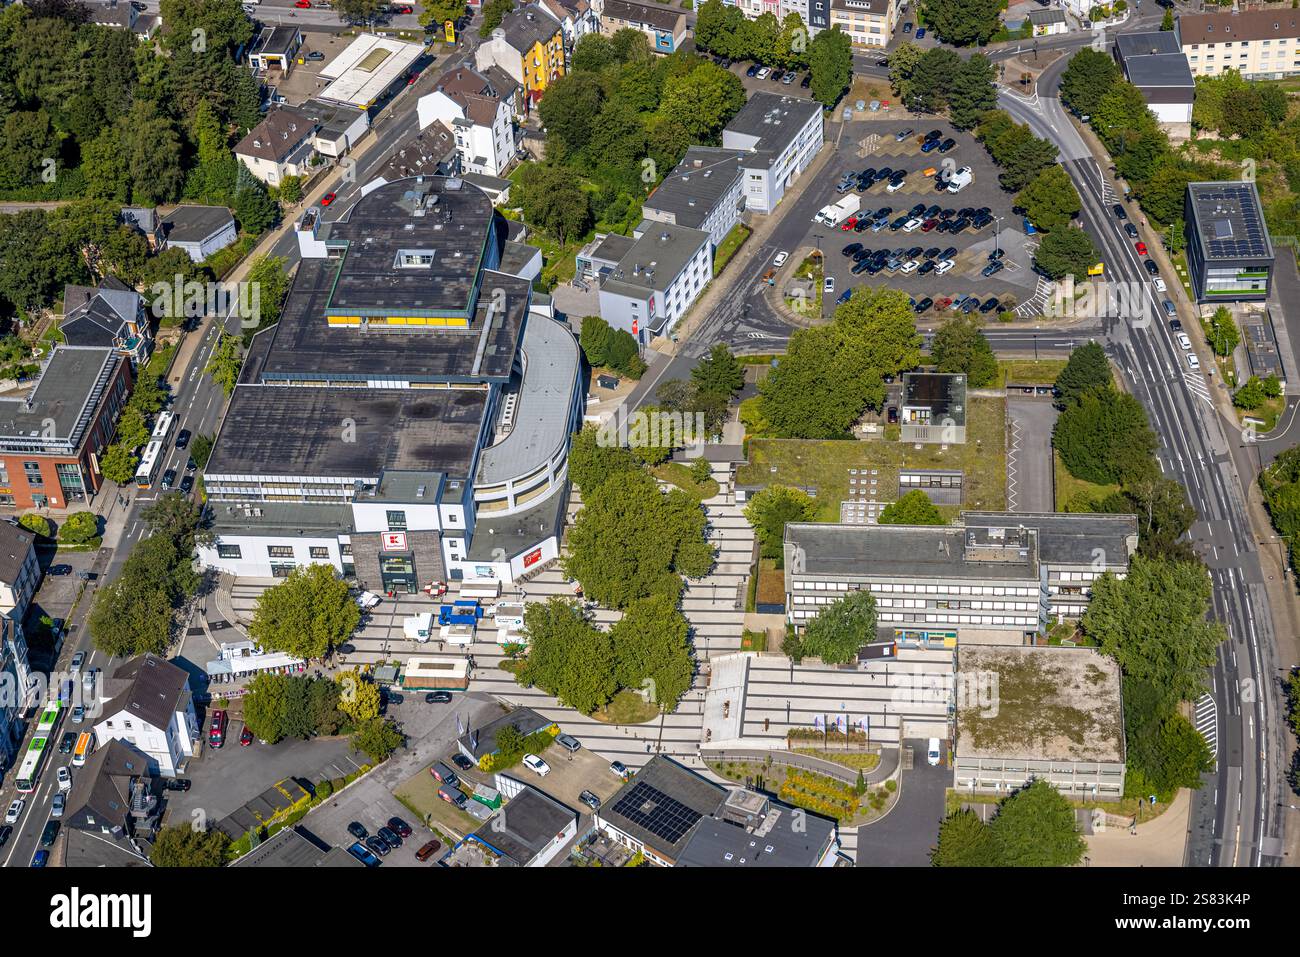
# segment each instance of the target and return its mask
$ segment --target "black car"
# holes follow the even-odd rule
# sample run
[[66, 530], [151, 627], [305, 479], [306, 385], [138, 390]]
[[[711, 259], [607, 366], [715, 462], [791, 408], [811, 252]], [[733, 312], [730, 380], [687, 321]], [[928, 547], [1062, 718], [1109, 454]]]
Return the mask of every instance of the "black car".
[[975, 214], [975, 209], [969, 207], [959, 209], [955, 217], [958, 219], [967, 219], [972, 218]]
[[182, 477], [179, 487], [180, 492], [184, 494], [189, 494], [193, 488], [194, 484], [194, 476], [191, 474], [187, 474]]
[[197, 464], [192, 457], [187, 459], [185, 470], [188, 473], [194, 473], [197, 469]]
[[876, 262], [874, 258], [864, 258], [854, 264], [850, 271], [852, 275], [857, 275], [863, 272], [871, 269]]
[[886, 206], [876, 211], [874, 219], [887, 219], [893, 212], [893, 207]]
[[940, 251], [939, 247], [930, 247], [924, 251], [924, 257], [928, 259], [936, 259], [939, 257]]
[[1127, 214], [1121, 204], [1114, 204], [1112, 207], [1115, 217], [1120, 220], [1124, 220], [1127, 219]]
[[877, 170], [870, 167], [858, 174], [857, 178], [861, 181], [865, 180], [869, 184], [874, 182]]
[[183, 429], [178, 432], [175, 444], [176, 450], [182, 450], [186, 449], [192, 437], [192, 432], [187, 429]]
[[0, 828], [0, 847], [3, 847], [7, 842], [13, 832], [13, 827], [7, 825]]
[[891, 231], [896, 231], [900, 229], [909, 221], [909, 217], [905, 216], [900, 216], [891, 222], [889, 227]]
[[865, 231], [870, 228], [872, 220], [870, 217], [859, 217], [854, 226], [854, 231], [860, 233]]
[[598, 811], [601, 806], [601, 801], [594, 793], [588, 790], [583, 790], [579, 796], [580, 801], [594, 811]]
[[939, 259], [944, 260], [952, 258], [957, 255], [958, 250], [954, 247], [948, 247], [940, 254]]
[[863, 248], [861, 243], [854, 242], [848, 244], [843, 247], [841, 252], [843, 256], [848, 257], [852, 256], [857, 253]]
[[904, 254], [907, 259], [919, 258], [923, 250], [921, 246], [914, 246], [906, 250]]
[[924, 138], [927, 142], [940, 139], [942, 136], [942, 131], [937, 129], [929, 131]]
[[946, 208], [941, 211], [939, 215], [941, 219], [948, 219], [952, 218], [956, 215], [956, 211], [951, 208]]
[[182, 778], [164, 779], [164, 786], [167, 790], [184, 791], [188, 791], [191, 787], [191, 780]]
[[1131, 222], [1127, 222], [1124, 227], [1126, 232], [1129, 237], [1136, 239], [1139, 234], [1137, 227]]
[[1181, 331], [1182, 329], [1181, 321], [1178, 319], [1172, 319], [1169, 324], [1171, 329], [1175, 331]]
[[920, 314], [928, 310], [933, 304], [933, 300], [929, 297], [925, 297], [918, 302], [914, 308], [916, 313]]
[[388, 827], [396, 833], [402, 838], [409, 838], [412, 833], [411, 827], [399, 817], [391, 817], [388, 822]]
[[470, 770], [474, 767], [474, 763], [465, 755], [458, 752], [451, 756], [450, 760], [459, 770], [466, 771]]
[[938, 218], [941, 212], [941, 207], [936, 204], [927, 208], [924, 212], [925, 219]]
[[926, 206], [922, 203], [918, 203], [909, 210], [909, 215], [914, 218], [920, 217], [923, 218], [930, 218], [921, 216], [925, 212]]
[[436, 703], [449, 703], [453, 700], [450, 693], [446, 691], [436, 691], [425, 694], [425, 703], [433, 704]]
[[386, 856], [392, 849], [382, 838], [373, 835], [365, 839], [365, 843], [368, 848], [380, 857]]
[[377, 832], [378, 836], [387, 844], [394, 849], [401, 846], [402, 840], [400, 836], [392, 829], [385, 825], [380, 827]]
[[751, 78], [756, 76], [760, 68], [760, 64], [754, 63], [746, 71], [746, 77]]
[[50, 576], [64, 576], [72, 573], [72, 567], [67, 564], [58, 564], [50, 566], [45, 573]]
[[57, 836], [61, 823], [57, 820], [49, 820], [46, 824], [41, 834], [40, 843], [43, 848], [48, 848], [53, 845]]
[[369, 836], [368, 831], [363, 825], [358, 822], [354, 821], [347, 825], [347, 829], [350, 834], [359, 840], [363, 840]]
[[950, 151], [957, 146], [957, 142], [952, 138], [947, 138], [938, 146], [938, 152], [942, 154]]
[[176, 471], [173, 469], [167, 469], [164, 473], [161, 483], [161, 487], [165, 489], [169, 489], [173, 487], [176, 477]]
[[810, 88], [811, 82], [811, 73], [806, 74], [800, 84], [800, 87], [806, 89]]
[[58, 749], [60, 754], [67, 754], [72, 752], [77, 738], [77, 733], [69, 731], [62, 736]]
[[998, 299], [994, 297], [989, 297], [979, 308], [981, 313], [987, 313], [996, 310], [1000, 307], [1000, 303]]
[[1152, 259], [1146, 259], [1143, 264], [1149, 274], [1154, 277], [1159, 276], [1159, 269]]
[[991, 263], [1002, 259], [1005, 254], [1001, 248], [996, 248], [989, 253], [987, 258]]
[[1003, 263], [999, 261], [994, 261], [985, 266], [981, 274], [985, 277], [990, 277], [1000, 271], [1004, 268]]
[[971, 220], [963, 218], [955, 221], [949, 231], [951, 233], [960, 233], [971, 226]]
[[918, 275], [925, 275], [933, 271], [936, 267], [936, 262], [932, 259], [928, 259], [922, 263], [917, 271]]
[[890, 179], [894, 175], [894, 170], [889, 167], [884, 167], [876, 171], [874, 178], [875, 183]]

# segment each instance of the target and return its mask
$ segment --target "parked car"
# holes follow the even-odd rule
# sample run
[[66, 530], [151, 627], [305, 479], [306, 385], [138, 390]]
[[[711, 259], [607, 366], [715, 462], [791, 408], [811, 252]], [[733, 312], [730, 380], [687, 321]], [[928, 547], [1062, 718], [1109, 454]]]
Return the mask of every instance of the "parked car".
[[191, 780], [182, 778], [172, 778], [170, 779], [164, 779], [164, 786], [166, 790], [187, 791], [191, 788]]
[[369, 849], [380, 857], [386, 856], [392, 850], [387, 843], [381, 838], [375, 835], [366, 838], [364, 842]]
[[409, 838], [412, 834], [412, 829], [404, 820], [398, 817], [391, 817], [388, 822], [388, 827], [402, 838]]
[[1146, 259], [1143, 263], [1146, 270], [1151, 276], [1155, 277], [1159, 275], [1159, 269], [1152, 259]]
[[800, 84], [800, 88], [806, 89], [810, 88], [811, 84], [811, 74], [809, 73], [804, 76]]
[[249, 747], [253, 742], [254, 738], [253, 734], [249, 728], [246, 725], [241, 731], [239, 742], [241, 747]]
[[453, 771], [440, 761], [435, 761], [430, 767], [430, 774], [441, 783], [449, 787], [454, 788], [459, 786], [459, 779]]
[[1129, 237], [1137, 239], [1138, 234], [1138, 230], [1135, 224], [1131, 222], [1125, 222], [1124, 227], [1125, 231]]
[[295, 0], [294, 6], [299, 9], [308, 9], [312, 6], [310, 0]]
[[775, 255], [773, 262], [773, 266], [780, 267], [789, 259], [789, 253], [785, 251], [780, 251]]
[[60, 741], [58, 750], [60, 754], [68, 754], [72, 752], [75, 746], [77, 736], [76, 732], [69, 731], [64, 733]]
[[610, 765], [610, 771], [625, 781], [631, 778], [631, 773], [625, 765], [619, 761], [613, 761]]
[[901, 131], [896, 134], [896, 142], [902, 142], [914, 134], [914, 130], [912, 128], [908, 128]]
[[854, 242], [848, 244], [843, 247], [841, 252], [844, 257], [852, 256], [863, 249], [862, 243]]
[[190, 474], [187, 474], [182, 477], [179, 487], [180, 492], [187, 495], [192, 491], [194, 484], [194, 476]]
[[56, 839], [61, 825], [59, 821], [55, 820], [50, 820], [46, 824], [42, 832], [40, 840], [41, 847], [48, 848], [52, 846]]
[[914, 309], [917, 314], [923, 313], [929, 309], [933, 304], [933, 300], [929, 297], [925, 297], [918, 302], [915, 306]]
[[6, 826], [0, 828], [0, 847], [2, 847], [6, 844], [13, 832], [13, 826], [6, 825]]
[[1194, 353], [1188, 353], [1187, 360], [1189, 367], [1193, 370], [1199, 370], [1200, 366], [1199, 359]]
[[798, 75], [795, 71], [788, 71], [781, 79], [781, 83], [784, 85], [791, 85]]
[[209, 745], [213, 748], [220, 748], [224, 745], [225, 733], [228, 720], [226, 711], [218, 709], [213, 712], [209, 735]]
[[1176, 337], [1178, 343], [1181, 349], [1185, 351], [1192, 351], [1192, 344], [1190, 339], [1184, 332], [1179, 332]]
[[74, 707], [71, 716], [73, 723], [80, 723], [84, 720], [86, 711], [85, 706], [79, 704]]
[[1148, 252], [1146, 244], [1142, 241], [1137, 241], [1135, 244], [1135, 248], [1139, 255], [1146, 256]]
[[424, 699], [426, 703], [434, 704], [435, 703], [449, 703], [453, 700], [450, 692], [444, 691], [434, 691], [426, 694]]
[[938, 148], [941, 154], [946, 153], [950, 151], [957, 146], [957, 142], [955, 139], [950, 137], [943, 141]]
[[998, 299], [994, 297], [990, 297], [979, 306], [979, 311], [984, 314], [1000, 309], [1000, 303]]
[[1112, 206], [1112, 209], [1116, 218], [1120, 220], [1127, 220], [1127, 215], [1122, 205], [1117, 203]]
[[903, 26], [903, 32], [906, 34], [911, 33], [913, 28], [913, 22], [905, 22]]
[[438, 791], [439, 798], [459, 808], [464, 808], [468, 800], [463, 793], [456, 789], [450, 789], [442, 786]]
[[374, 867], [379, 866], [380, 862], [379, 858], [372, 854], [362, 842], [358, 841], [350, 845], [347, 849], [349, 853], [368, 867]]
[[60, 766], [57, 770], [56, 775], [57, 785], [60, 792], [69, 791], [72, 786], [72, 777], [70, 769], [66, 766]]
[[415, 854], [416, 859], [421, 862], [426, 862], [436, 853], [441, 849], [441, 843], [437, 840], [430, 840], [418, 849]]
[[760, 80], [765, 80], [772, 74], [771, 68], [764, 66], [757, 71], [756, 78]]
[[175, 469], [167, 469], [164, 473], [161, 482], [161, 487], [164, 489], [169, 489], [173, 487], [177, 474]]
[[927, 31], [926, 28], [917, 28], [915, 32], [915, 39], [923, 39], [926, 35]]
[[570, 753], [577, 753], [582, 747], [578, 739], [566, 733], [561, 733], [556, 738], [556, 743]]
[[33, 868], [42, 868], [46, 867], [49, 859], [49, 850], [41, 849], [35, 852], [30, 865]]
[[25, 807], [25, 799], [15, 799], [9, 806], [6, 812], [5, 819], [5, 824], [15, 824], [19, 819]]
[[322, 61], [325, 59], [325, 55], [319, 51], [311, 51], [306, 55], [305, 60], [315, 62]]
[[601, 806], [601, 802], [598, 796], [589, 790], [583, 790], [579, 796], [579, 800], [593, 811], [598, 811]]
[[72, 566], [67, 564], [60, 563], [49, 566], [46, 571], [47, 576], [65, 576], [71, 574], [72, 570]]
[[1174, 305], [1171, 301], [1166, 299], [1162, 303], [1163, 308], [1167, 315], [1171, 317], [1176, 316], [1176, 309]]
[[70, 673], [75, 675], [80, 672], [85, 661], [86, 655], [85, 651], [78, 651], [73, 656], [70, 663]]
[[66, 793], [60, 792], [54, 796], [51, 807], [51, 818], [61, 818], [64, 813], [66, 805]]
[[998, 261], [994, 261], [987, 264], [981, 272], [982, 276], [986, 277], [991, 277], [1004, 268], [1003, 262]]
[[450, 759], [455, 766], [461, 770], [466, 771], [470, 770], [474, 767], [474, 763], [467, 757], [461, 753], [457, 753], [452, 755]]
[[537, 755], [529, 753], [523, 756], [522, 763], [528, 768], [543, 778], [549, 773], [550, 768], [546, 761]]
[[192, 437], [192, 432], [187, 429], [183, 429], [178, 432], [175, 444], [176, 450], [183, 450], [187, 448]]
[[392, 829], [385, 825], [380, 827], [377, 832], [377, 836], [385, 842], [392, 850], [402, 845], [402, 838]]
[[347, 829], [350, 834], [359, 840], [363, 840], [370, 835], [368, 831], [360, 822], [353, 821], [347, 825]]

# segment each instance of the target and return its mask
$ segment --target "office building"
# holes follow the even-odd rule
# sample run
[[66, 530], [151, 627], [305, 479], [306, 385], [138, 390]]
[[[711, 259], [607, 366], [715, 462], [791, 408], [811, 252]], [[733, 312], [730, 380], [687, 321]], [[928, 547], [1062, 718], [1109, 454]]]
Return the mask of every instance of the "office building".
[[1195, 296], [1198, 302], [1264, 301], [1269, 297], [1274, 260], [1274, 253], [1255, 182], [1247, 181], [1188, 183], [1185, 199], [1186, 256]]
[[1115, 40], [1114, 55], [1127, 80], [1140, 90], [1149, 107], [1161, 123], [1171, 125], [1190, 125], [1195, 91], [1195, 82], [1187, 61], [1173, 33], [1167, 30], [1131, 34], [1120, 34]]
[[780, 203], [791, 184], [798, 179], [820, 149], [824, 139], [822, 106], [814, 100], [761, 91], [752, 94], [746, 104], [723, 130], [722, 148], [743, 151], [746, 155], [742, 162], [746, 208], [754, 212], [769, 213]]

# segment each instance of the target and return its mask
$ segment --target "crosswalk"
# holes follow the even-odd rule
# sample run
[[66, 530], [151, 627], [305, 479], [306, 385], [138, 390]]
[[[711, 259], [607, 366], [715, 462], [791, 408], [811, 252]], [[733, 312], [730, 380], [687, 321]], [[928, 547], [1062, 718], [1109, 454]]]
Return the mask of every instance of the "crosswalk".
[[1197, 700], [1194, 709], [1194, 724], [1197, 730], [1207, 742], [1213, 757], [1217, 758], [1217, 728], [1218, 722], [1216, 702], [1210, 694], [1206, 693]]
[[1185, 383], [1191, 392], [1199, 398], [1203, 399], [1207, 404], [1213, 406], [1213, 400], [1209, 389], [1201, 375], [1184, 372], [1182, 376]]
[[1051, 294], [1053, 283], [1038, 275], [1034, 294], [1019, 305], [1014, 312], [1020, 318], [1029, 318], [1035, 316], [1042, 315], [1046, 306], [1047, 298]]

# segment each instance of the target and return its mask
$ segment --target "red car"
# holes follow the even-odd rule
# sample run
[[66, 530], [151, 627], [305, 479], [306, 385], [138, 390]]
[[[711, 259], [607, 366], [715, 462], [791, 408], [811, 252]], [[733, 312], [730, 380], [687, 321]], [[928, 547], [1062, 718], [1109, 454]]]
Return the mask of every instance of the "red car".
[[294, 6], [299, 9], [308, 9], [312, 6], [310, 0], [295, 0]]
[[953, 300], [947, 296], [939, 298], [935, 303], [936, 310], [943, 310], [951, 306]]
[[227, 713], [223, 710], [215, 710], [212, 715], [212, 720], [210, 731], [209, 743], [212, 748], [221, 748], [224, 743], [224, 739], [227, 722]]
[[336, 197], [336, 193], [332, 192], [326, 194], [321, 198], [320, 202], [323, 207], [327, 207], [333, 202]]
[[1148, 251], [1145, 243], [1141, 241], [1137, 241], [1135, 245], [1137, 251], [1141, 256], [1146, 256]]
[[409, 75], [407, 83], [408, 86], [415, 84], [418, 78], [418, 74], [414, 73]]
[[396, 14], [401, 15], [409, 15], [413, 13], [413, 8], [410, 6], [399, 6], [394, 8]]
[[854, 229], [857, 223], [857, 219], [854, 217], [850, 217], [840, 228], [844, 231], [849, 231]]
[[251, 731], [245, 726], [241, 732], [239, 742], [241, 747], [245, 747], [249, 746], [253, 743], [254, 737]]

